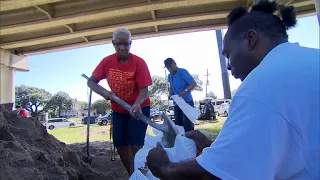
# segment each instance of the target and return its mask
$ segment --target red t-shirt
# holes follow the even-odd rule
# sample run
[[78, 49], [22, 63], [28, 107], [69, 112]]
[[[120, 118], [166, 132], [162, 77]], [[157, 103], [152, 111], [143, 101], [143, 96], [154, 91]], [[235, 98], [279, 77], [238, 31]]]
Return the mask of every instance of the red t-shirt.
[[[112, 92], [121, 99], [128, 103], [129, 105], [133, 105], [139, 93], [139, 89], [145, 88], [152, 85], [152, 81], [149, 70], [145, 61], [141, 58], [135, 55], [130, 53], [130, 56], [128, 62], [124, 64], [119, 63], [118, 59], [116, 54], [111, 55], [104, 58], [99, 64], [93, 72], [92, 75], [98, 80], [106, 79]], [[114, 112], [123, 113], [129, 113], [127, 111], [115, 102], [111, 101], [111, 107]], [[148, 99], [140, 106], [145, 107], [150, 106], [150, 101], [149, 96]]]
[[23, 117], [28, 118], [28, 114], [26, 110], [23, 109], [19, 111], [19, 115]]

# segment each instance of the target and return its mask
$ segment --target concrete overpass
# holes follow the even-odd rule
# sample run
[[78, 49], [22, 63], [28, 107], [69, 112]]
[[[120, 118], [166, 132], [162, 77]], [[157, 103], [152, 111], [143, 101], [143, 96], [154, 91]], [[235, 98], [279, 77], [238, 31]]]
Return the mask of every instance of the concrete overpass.
[[[113, 31], [120, 26], [124, 26], [130, 29], [134, 39], [151, 37], [190, 32], [219, 29], [226, 28], [226, 16], [231, 9], [238, 5], [249, 7], [257, 0], [107, 0], [5, 0], [0, 1], [0, 26], [1, 70], [1, 104], [6, 104], [11, 107], [14, 100], [14, 71], [28, 71], [28, 55], [32, 55], [83, 47], [108, 43], [111, 41]], [[315, 3], [320, 0], [278, 0], [282, 4], [291, 4], [295, 6], [299, 17], [308, 16], [316, 14]], [[227, 78], [224, 58], [221, 57], [223, 77]], [[228, 84], [227, 79], [223, 79], [224, 87], [227, 88]], [[221, 39], [221, 32], [217, 31], [218, 39]], [[218, 43], [221, 48], [221, 41]]]

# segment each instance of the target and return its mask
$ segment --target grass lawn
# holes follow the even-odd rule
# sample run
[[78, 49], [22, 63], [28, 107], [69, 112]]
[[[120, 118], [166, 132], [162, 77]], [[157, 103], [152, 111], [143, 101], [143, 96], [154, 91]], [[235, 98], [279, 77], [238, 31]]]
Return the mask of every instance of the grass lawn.
[[[78, 143], [86, 142], [87, 129], [86, 125], [81, 124], [81, 119], [70, 119], [77, 122], [79, 126], [73, 127], [69, 127], [51, 130], [47, 131], [54, 136], [59, 140], [67, 144]], [[202, 132], [211, 139], [215, 139], [216, 137], [219, 133], [224, 122], [226, 118], [218, 117], [218, 121], [210, 122], [202, 124], [196, 126], [196, 129], [200, 130]], [[91, 126], [90, 124], [90, 142], [95, 141], [109, 141], [110, 139], [110, 126], [100, 126], [96, 124], [92, 124]], [[148, 128], [148, 132], [150, 132], [150, 128]]]
[[[74, 118], [69, 120], [76, 121], [78, 125], [79, 126], [62, 128], [52, 130], [48, 130], [48, 132], [54, 136], [59, 140], [67, 144], [78, 143], [86, 142], [87, 130], [87, 125], [85, 125], [81, 124], [81, 119], [79, 118]], [[110, 140], [110, 126], [100, 126], [96, 124], [91, 124], [90, 127], [90, 141], [106, 141]]]

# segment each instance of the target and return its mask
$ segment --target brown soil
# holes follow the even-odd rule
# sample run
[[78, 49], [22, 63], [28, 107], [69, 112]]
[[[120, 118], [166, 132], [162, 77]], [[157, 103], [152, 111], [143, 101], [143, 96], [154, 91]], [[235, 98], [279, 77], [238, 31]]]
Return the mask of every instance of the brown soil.
[[90, 149], [92, 156], [92, 161], [91, 165], [86, 162], [86, 148], [85, 143], [68, 145], [59, 141], [53, 136], [49, 134], [38, 120], [33, 118], [26, 118], [18, 117], [15, 113], [7, 111], [2, 107], [0, 107], [0, 180], [86, 180], [121, 180], [128, 179], [127, 173], [121, 163], [119, 157], [116, 157], [116, 161], [111, 161], [109, 150], [109, 142], [96, 142], [90, 143]]

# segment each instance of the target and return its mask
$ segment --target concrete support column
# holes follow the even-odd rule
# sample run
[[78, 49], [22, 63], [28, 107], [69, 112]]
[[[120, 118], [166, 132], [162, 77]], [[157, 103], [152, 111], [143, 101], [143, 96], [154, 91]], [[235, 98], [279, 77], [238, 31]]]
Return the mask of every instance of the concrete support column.
[[15, 71], [28, 71], [29, 69], [29, 62], [27, 57], [25, 56], [20, 56], [12, 54], [6, 50], [0, 49], [0, 67], [1, 65], [0, 74], [0, 80], [1, 78], [0, 87], [0, 104], [5, 106], [8, 110], [12, 110], [15, 98]]
[[0, 86], [0, 104], [5, 106], [8, 109], [12, 110], [12, 109], [14, 102], [14, 89], [15, 91], [14, 84], [14, 78], [15, 70], [12, 68], [7, 66], [1, 65], [0, 75], [1, 79]]
[[217, 38], [218, 49], [220, 61], [221, 70], [222, 74], [222, 78], [224, 93], [224, 98], [227, 99], [231, 99], [231, 93], [229, 80], [229, 76], [227, 68], [226, 64], [227, 65], [225, 57], [222, 55], [223, 43], [222, 30], [216, 30], [216, 40]]

